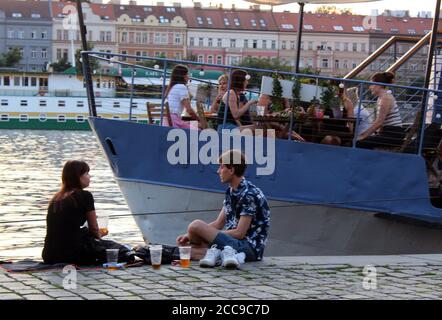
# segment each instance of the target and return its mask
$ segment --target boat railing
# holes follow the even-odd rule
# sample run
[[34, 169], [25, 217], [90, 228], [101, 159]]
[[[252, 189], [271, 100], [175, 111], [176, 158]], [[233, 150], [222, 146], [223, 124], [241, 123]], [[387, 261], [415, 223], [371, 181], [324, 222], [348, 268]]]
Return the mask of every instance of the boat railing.
[[[186, 65], [189, 69], [210, 70], [220, 70], [228, 76], [228, 88], [232, 87], [232, 73], [236, 68], [246, 71], [251, 77], [249, 82], [254, 84], [250, 94], [266, 94], [272, 97], [275, 105], [280, 106], [275, 102], [286, 99], [290, 102], [291, 110], [286, 114], [288, 130], [287, 139], [292, 140], [292, 131], [305, 130], [306, 126], [298, 119], [303, 118], [312, 122], [314, 117], [317, 123], [326, 122], [319, 109], [332, 110], [330, 117], [342, 118], [342, 105], [337, 93], [343, 89], [347, 92], [352, 88], [353, 97], [349, 97], [354, 105], [354, 118], [352, 123], [348, 122], [343, 128], [335, 131], [332, 126], [318, 134], [317, 130], [305, 134], [310, 136], [309, 142], [320, 142], [326, 133], [334, 134], [342, 129], [351, 135], [344, 135], [348, 141], [344, 145], [354, 148], [359, 146], [360, 135], [371, 125], [365, 111], [369, 109], [372, 113], [376, 108], [376, 99], [370, 90], [371, 86], [386, 86], [382, 83], [377, 83], [364, 80], [339, 78], [312, 74], [304, 74], [285, 71], [254, 68], [240, 66], [222, 65], [191, 61], [187, 61], [154, 57], [143, 57], [132, 55], [114, 54], [86, 51], [81, 54], [91, 59], [96, 59], [113, 65], [117, 64], [122, 67], [152, 71], [161, 74], [161, 123], [162, 123], [166, 89], [171, 70], [175, 65], [180, 64]], [[433, 115], [433, 105], [438, 96], [442, 96], [442, 91], [414, 86], [391, 84], [389, 88], [393, 93], [400, 92], [397, 97], [399, 111], [404, 119], [404, 132], [410, 128], [406, 123], [413, 123], [413, 117], [418, 114], [425, 115], [420, 117], [419, 128], [408, 141], [393, 132], [388, 132], [389, 127], [382, 128], [382, 133], [387, 135], [391, 133], [392, 138], [385, 142], [380, 142], [379, 149], [392, 151], [405, 150], [410, 153], [422, 154], [422, 150], [426, 147], [426, 137], [433, 141], [439, 137], [430, 136], [435, 132], [427, 133], [426, 129], [432, 124], [434, 119], [439, 119], [442, 115], [437, 114]], [[274, 77], [275, 73], [286, 80], [273, 80], [273, 84], [264, 83], [263, 76]], [[157, 63], [154, 68], [136, 64], [139, 60]], [[216, 87], [213, 82], [196, 78], [192, 81]], [[134, 75], [132, 75], [132, 85], [130, 85], [130, 98], [133, 99]], [[218, 124], [225, 124], [227, 120], [227, 112], [222, 119], [217, 119]], [[299, 106], [307, 109], [307, 116], [297, 111]], [[200, 101], [206, 104], [206, 110], [210, 109], [210, 101]], [[291, 88], [292, 92], [288, 93], [283, 90], [291, 87], [286, 83], [292, 83]], [[227, 90], [227, 101], [229, 101], [230, 90]], [[283, 87], [277, 89], [277, 81]], [[131, 108], [128, 120], [131, 121]], [[409, 144], [404, 149], [404, 142]], [[95, 111], [95, 106], [91, 106]], [[308, 113], [313, 109], [313, 113]]]

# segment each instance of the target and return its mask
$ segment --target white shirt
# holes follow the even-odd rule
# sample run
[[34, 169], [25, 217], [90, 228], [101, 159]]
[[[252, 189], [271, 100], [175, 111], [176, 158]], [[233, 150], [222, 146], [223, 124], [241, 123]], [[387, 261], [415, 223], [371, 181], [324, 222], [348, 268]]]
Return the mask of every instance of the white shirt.
[[179, 115], [181, 115], [183, 111], [183, 107], [182, 102], [185, 99], [190, 99], [188, 88], [183, 84], [175, 84], [170, 90], [167, 98], [168, 100], [170, 112]]

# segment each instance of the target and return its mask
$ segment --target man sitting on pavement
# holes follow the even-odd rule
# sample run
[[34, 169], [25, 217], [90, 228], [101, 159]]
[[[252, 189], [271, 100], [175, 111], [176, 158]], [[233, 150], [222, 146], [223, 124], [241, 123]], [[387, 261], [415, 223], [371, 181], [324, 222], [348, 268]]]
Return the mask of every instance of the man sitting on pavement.
[[220, 156], [218, 173], [222, 182], [230, 185], [226, 192], [222, 210], [216, 220], [210, 223], [199, 220], [193, 221], [188, 227], [188, 233], [177, 238], [177, 245], [192, 245], [192, 260], [200, 260], [200, 267], [213, 267], [220, 264], [227, 268], [236, 268], [245, 261], [258, 261], [262, 259], [268, 233], [270, 216], [270, 210], [266, 198], [260, 189], [244, 178], [246, 167], [245, 155], [236, 150], [229, 150]]

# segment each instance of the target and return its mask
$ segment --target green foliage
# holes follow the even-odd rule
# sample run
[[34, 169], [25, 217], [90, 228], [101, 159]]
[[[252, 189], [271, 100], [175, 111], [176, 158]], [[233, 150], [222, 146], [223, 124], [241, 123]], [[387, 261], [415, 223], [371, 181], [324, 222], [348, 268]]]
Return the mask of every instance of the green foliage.
[[338, 96], [337, 98], [337, 93], [334, 85], [330, 84], [328, 84], [325, 91], [321, 94], [321, 103], [324, 107], [326, 109], [330, 109], [339, 108], [340, 106], [340, 100]]
[[284, 110], [284, 104], [282, 96], [283, 90], [279, 77], [277, 73], [276, 73], [272, 75], [273, 80], [273, 84], [272, 97], [271, 96], [272, 102], [272, 107], [274, 111], [280, 111]]
[[72, 67], [72, 64], [69, 62], [68, 61], [66, 57], [63, 57], [62, 59], [57, 62], [52, 63], [50, 66], [52, 67], [55, 72], [62, 72]]
[[0, 59], [0, 67], [14, 67], [22, 58], [22, 56], [20, 50], [17, 48], [13, 48], [13, 49], [9, 51], [6, 53], [1, 54]]
[[[77, 74], [83, 74], [83, 68], [82, 64], [80, 60], [81, 56], [81, 51], [83, 51], [82, 49], [78, 49], [75, 54], [76, 66]], [[99, 63], [97, 59], [90, 58], [89, 60], [89, 64], [91, 72], [95, 71], [99, 69]], [[94, 47], [94, 45], [93, 44], [88, 42], [87, 45], [88, 52], [89, 51], [93, 51]]]
[[[257, 58], [247, 57], [242, 60], [243, 61], [237, 65], [240, 67], [246, 67], [260, 69], [265, 69], [277, 71], [287, 71], [287, 72], [291, 71], [291, 67], [281, 63], [279, 59]], [[254, 88], [261, 87], [261, 80], [263, 76], [268, 75], [268, 73], [262, 72], [258, 72], [250, 71], [249, 73], [251, 77], [249, 81], [249, 85]]]

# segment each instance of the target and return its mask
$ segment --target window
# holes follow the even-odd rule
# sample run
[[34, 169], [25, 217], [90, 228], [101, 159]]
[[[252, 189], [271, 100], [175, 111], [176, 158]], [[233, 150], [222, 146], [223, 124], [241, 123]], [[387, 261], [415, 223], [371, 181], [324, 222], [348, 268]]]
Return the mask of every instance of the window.
[[8, 37], [9, 39], [13, 39], [14, 37], [14, 30], [8, 30]]
[[334, 30], [337, 31], [343, 31], [344, 30], [342, 26], [338, 25], [339, 26], [334, 26]]
[[203, 20], [202, 17], [198, 16], [197, 19], [197, 23], [201, 25], [203, 24]]
[[340, 65], [339, 60], [335, 60], [334, 68], [337, 69], [339, 69]]
[[118, 120], [121, 118], [118, 116], [113, 116], [112, 119]]
[[22, 16], [22, 14], [20, 13], [12, 13], [12, 17], [15, 18], [21, 18]]
[[62, 122], [62, 123], [66, 122], [66, 116], [64, 115], [58, 115], [57, 120], [57, 122]]
[[344, 50], [345, 52], [349, 51], [349, 44], [348, 43], [344, 43]]
[[43, 39], [47, 39], [48, 38], [47, 35], [47, 31], [45, 31], [41, 33], [41, 38]]
[[198, 46], [201, 47], [205, 46], [204, 45], [204, 39], [203, 38], [199, 38], [198, 42]]
[[122, 32], [121, 35], [121, 42], [128, 42], [128, 33], [126, 32]]
[[80, 115], [79, 114], [76, 118], [76, 122], [78, 123], [82, 123], [86, 121], [85, 120], [84, 116]]
[[267, 40], [262, 40], [262, 47], [263, 49], [267, 49]]
[[217, 41], [217, 45], [218, 47], [222, 47], [222, 39], [218, 38]]
[[113, 106], [115, 108], [119, 108], [120, 106], [120, 102], [116, 101], [114, 101]]
[[138, 108], [138, 103], [136, 102], [132, 102], [132, 108]]
[[213, 47], [213, 39], [212, 38], [208, 38], [208, 47]]
[[250, 21], [253, 27], [256, 27], [257, 26], [256, 22], [257, 21], [253, 19], [251, 20]]
[[46, 114], [43, 113], [39, 115], [39, 120], [40, 122], [44, 122], [48, 119], [47, 118]]
[[207, 18], [207, 23], [210, 25], [214, 24], [213, 23], [212, 18], [208, 17]]
[[66, 101], [63, 100], [59, 100], [58, 103], [58, 107], [65, 107], [66, 105]]
[[31, 18], [36, 19], [42, 18], [41, 17], [41, 15], [37, 13], [33, 13], [32, 15], [31, 13]]
[[245, 39], [244, 42], [244, 48], [248, 48], [249, 46], [249, 44], [248, 39]]
[[96, 106], [97, 108], [102, 107], [102, 102], [100, 101], [96, 101]]
[[57, 40], [62, 40], [62, 33], [63, 35], [62, 30], [57, 30], [56, 37]]
[[253, 40], [253, 44], [252, 45], [253, 49], [257, 49], [258, 45], [258, 41], [257, 40]]
[[357, 67], [358, 64], [357, 61], [352, 61], [352, 67], [353, 69]]
[[265, 28], [266, 27], [266, 23], [265, 20], [261, 19], [260, 20], [260, 26]]
[[29, 120], [28, 115], [26, 114], [21, 114], [19, 117], [19, 122], [28, 122]]
[[271, 43], [271, 49], [276, 49], [276, 40], [272, 40]]
[[169, 23], [169, 19], [164, 17], [165, 16], [160, 16], [159, 19], [161, 24], [168, 23]]
[[322, 59], [321, 67], [324, 68], [329, 68], [329, 60], [327, 59]]
[[165, 9], [167, 10], [165, 11], [170, 12], [175, 12], [175, 8], [173, 7], [169, 7]]
[[313, 43], [314, 42], [310, 41], [308, 43], [308, 50], [313, 50]]
[[175, 45], [180, 45], [182, 42], [182, 38], [181, 34], [175, 34]]
[[4, 76], [4, 80], [3, 82], [4, 86], [10, 86], [10, 77], [8, 76]]
[[47, 105], [47, 101], [45, 100], [40, 100], [39, 102], [39, 106], [42, 107], [46, 107]]
[[367, 48], [365, 43], [362, 43], [361, 46], [361, 52], [366, 52], [366, 48]]
[[138, 22], [138, 23], [142, 22], [142, 19], [138, 16], [137, 16], [131, 20], [133, 21], [131, 22]]
[[224, 18], [224, 22], [225, 26], [229, 26], [230, 24], [228, 18]]
[[28, 106], [28, 101], [26, 100], [20, 100], [20, 106]]
[[23, 77], [22, 80], [22, 84], [24, 87], [28, 87], [29, 85], [29, 77]]
[[77, 107], [84, 107], [84, 102], [82, 101], [77, 101]]
[[21, 78], [19, 77], [14, 77], [14, 86], [20, 86]]
[[238, 18], [234, 18], [235, 27], [236, 26], [240, 26], [240, 22]]
[[340, 42], [336, 42], [335, 45], [335, 51], [340, 51], [341, 49], [341, 43]]
[[358, 44], [357, 43], [353, 43], [353, 44], [352, 48], [353, 52], [357, 52], [358, 50]]
[[194, 47], [194, 38], [192, 37], [190, 37], [190, 41], [189, 46]]
[[391, 33], [399, 33], [399, 29], [395, 28], [391, 28]]
[[150, 7], [145, 7], [143, 8], [144, 12], [152, 12], [152, 8]]
[[352, 27], [353, 31], [358, 32], [363, 32], [365, 31], [364, 27], [360, 26], [354, 26]]
[[37, 51], [34, 49], [32, 49], [31, 54], [31, 59], [36, 59], [37, 57]]
[[223, 63], [222, 56], [218, 55], [217, 58], [216, 64], [220, 64], [219, 65]]
[[42, 49], [41, 52], [41, 58], [43, 59], [47, 59], [48, 55], [47, 56], [47, 52], [48, 54], [47, 49]]
[[295, 27], [291, 24], [283, 24], [280, 26], [284, 29], [289, 30], [293, 30], [294, 28]]
[[[141, 51], [136, 51], [136, 56], [141, 57]], [[136, 58], [137, 63], [138, 62], [142, 60], [140, 58]]]
[[211, 55], [210, 54], [207, 58], [207, 63], [212, 64], [213, 64], [213, 56]]
[[307, 30], [313, 30], [314, 29], [312, 25], [304, 25], [304, 29]]
[[0, 119], [0, 121], [6, 121], [4, 122], [9, 121], [9, 115], [7, 114], [1, 114]]
[[290, 41], [290, 47], [293, 51], [295, 48], [295, 41]]
[[348, 61], [346, 60], [344, 60], [343, 64], [343, 68], [346, 69], [348, 69]]
[[32, 31], [31, 34], [31, 39], [36, 39], [37, 35], [36, 36], [36, 31]]
[[282, 41], [281, 49], [284, 50], [288, 49], [287, 48], [287, 41]]
[[230, 46], [231, 48], [235, 48], [236, 46], [236, 39], [230, 39]]
[[6, 99], [2, 99], [1, 102], [1, 106], [8, 106], [8, 100]]
[[143, 32], [142, 37], [142, 42], [143, 44], [147, 44], [148, 42], [148, 34], [147, 32]]
[[198, 55], [197, 60], [199, 63], [204, 63], [204, 55]]
[[106, 35], [104, 31], [100, 31], [100, 40], [101, 42], [105, 42]]

